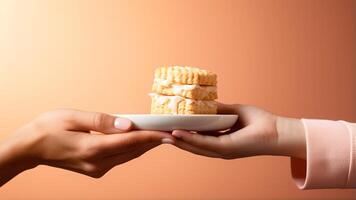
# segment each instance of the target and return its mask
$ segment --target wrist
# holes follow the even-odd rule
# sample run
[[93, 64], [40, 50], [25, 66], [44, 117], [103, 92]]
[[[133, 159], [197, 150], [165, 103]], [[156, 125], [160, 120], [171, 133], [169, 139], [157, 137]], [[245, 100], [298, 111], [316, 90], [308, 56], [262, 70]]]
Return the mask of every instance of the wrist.
[[0, 160], [1, 164], [7, 165], [11, 165], [11, 166], [15, 171], [15, 169], [23, 171], [37, 166], [37, 164], [33, 158], [32, 157], [30, 153], [29, 154], [33, 141], [31, 140], [26, 140], [26, 138], [18, 137], [15, 135], [2, 142], [1, 146], [0, 144]]
[[9, 138], [1, 143], [0, 146], [0, 186], [1, 186], [10, 180], [14, 177], [22, 172], [31, 168], [35, 167], [37, 165], [30, 158], [26, 156], [26, 150], [25, 146], [21, 146], [24, 144], [19, 143], [13, 138]]
[[304, 159], [306, 158], [306, 144], [304, 128], [302, 121], [300, 119], [281, 117], [277, 117], [276, 124], [276, 126], [278, 137], [277, 145], [280, 153], [280, 155], [294, 157]]

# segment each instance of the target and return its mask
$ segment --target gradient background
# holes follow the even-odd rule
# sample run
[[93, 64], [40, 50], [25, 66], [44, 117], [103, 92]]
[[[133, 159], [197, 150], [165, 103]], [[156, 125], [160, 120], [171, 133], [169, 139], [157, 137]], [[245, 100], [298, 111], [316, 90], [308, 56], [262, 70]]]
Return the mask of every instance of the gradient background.
[[[206, 0], [184, 1], [110, 1], [0, 0], [0, 107], [1, 117], [0, 136], [4, 137], [42, 112], [59, 107], [67, 107], [112, 113], [149, 113], [150, 100], [147, 94], [150, 90], [154, 67], [165, 65], [186, 65], [203, 67], [218, 74], [219, 100], [228, 103], [245, 103], [257, 105], [281, 115], [297, 117], [339, 119], [356, 122], [356, 1], [319, 0], [231, 1]], [[135, 160], [115, 168], [99, 180], [59, 169], [42, 166], [20, 175], [0, 189], [0, 199], [217, 199], [347, 199], [356, 198], [356, 190], [325, 190], [301, 191], [296, 188], [290, 176], [289, 159], [280, 157], [258, 157], [228, 161], [196, 156], [164, 144]]]

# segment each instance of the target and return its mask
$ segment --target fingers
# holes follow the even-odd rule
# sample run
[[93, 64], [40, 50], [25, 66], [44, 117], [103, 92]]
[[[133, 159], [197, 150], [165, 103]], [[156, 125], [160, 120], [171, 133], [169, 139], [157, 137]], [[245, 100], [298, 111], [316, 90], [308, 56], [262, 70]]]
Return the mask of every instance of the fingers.
[[203, 131], [197, 132], [202, 135], [215, 136], [219, 136], [231, 133], [232, 130], [230, 129], [222, 131]]
[[64, 121], [66, 121], [67, 127], [68, 130], [83, 131], [95, 131], [108, 134], [112, 133], [116, 133], [130, 130], [132, 127], [132, 123], [130, 120], [123, 118], [113, 116], [108, 114], [95, 112], [89, 112], [73, 110], [66, 110], [61, 112]]
[[[233, 133], [219, 136], [210, 136], [198, 134], [193, 134], [189, 132], [177, 130], [173, 131], [172, 135], [177, 139], [174, 143], [178, 147], [192, 152], [200, 155], [204, 155], [212, 157], [216, 157], [216, 153], [220, 157], [228, 159], [257, 155], [258, 150], [262, 148], [258, 141], [259, 136], [255, 136], [251, 133], [255, 130], [250, 126], [246, 127]], [[189, 145], [182, 146], [182, 145], [178, 143], [179, 141], [183, 142]], [[190, 147], [191, 145], [194, 149]]]
[[172, 144], [175, 146], [183, 150], [188, 151], [195, 154], [205, 156], [212, 157], [216, 158], [221, 157], [218, 153], [211, 151], [203, 149], [200, 148], [189, 144], [181, 140], [174, 140], [176, 141]]
[[148, 151], [160, 145], [162, 143], [158, 142], [153, 142], [147, 144], [141, 145], [134, 149], [128, 152], [117, 154], [107, 157], [102, 161], [103, 167], [104, 168], [109, 168], [109, 169], [115, 166], [126, 162], [136, 158], [142, 155]]
[[145, 145], [151, 143], [155, 143], [159, 144], [164, 143], [172, 143], [173, 137], [169, 134], [164, 132], [152, 131], [134, 131], [124, 134], [99, 135], [91, 135], [91, 143], [93, 144], [93, 148], [97, 150], [99, 155], [111, 155], [128, 152], [139, 147], [140, 146]]
[[[105, 174], [109, 169], [116, 165], [126, 162], [143, 154], [149, 150], [161, 144], [163, 139], [168, 139], [172, 140], [173, 137], [166, 133], [147, 131], [139, 131], [135, 132], [131, 132], [124, 134], [111, 134], [107, 135], [91, 134], [74, 134], [79, 136], [75, 143], [76, 148], [74, 149], [68, 157], [63, 157], [57, 162], [52, 162], [55, 166], [79, 172], [93, 177], [98, 178]], [[78, 133], [76, 132], [67, 132], [70, 133]]]
[[193, 134], [187, 131], [175, 130], [172, 134], [174, 137], [179, 139], [187, 143], [198, 148], [210, 151], [217, 153], [225, 153], [226, 150], [231, 146], [231, 142], [227, 139], [230, 135], [217, 137], [213, 136], [210, 136], [198, 134]]
[[103, 176], [111, 169], [116, 166], [129, 161], [140, 156], [151, 149], [159, 145], [160, 145], [160, 143], [154, 142], [155, 143], [150, 143], [142, 145], [133, 150], [129, 152], [116, 154], [114, 155], [99, 159], [96, 160], [91, 162], [85, 162], [81, 164], [79, 169], [75, 169], [72, 171], [77, 171], [81, 173], [85, 174], [94, 178], [99, 178]]
[[173, 139], [173, 137], [169, 134], [165, 132], [153, 131], [134, 131], [123, 135], [120, 136], [122, 136], [118, 143], [121, 147], [126, 148], [137, 146], [143, 144], [145, 144], [155, 142], [162, 143], [162, 140]]

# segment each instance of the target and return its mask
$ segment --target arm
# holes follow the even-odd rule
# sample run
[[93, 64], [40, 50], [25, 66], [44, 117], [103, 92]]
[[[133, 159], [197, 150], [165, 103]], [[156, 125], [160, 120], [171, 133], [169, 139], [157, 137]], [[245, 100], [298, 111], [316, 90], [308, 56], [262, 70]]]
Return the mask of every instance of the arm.
[[[147, 151], [159, 145], [163, 142], [172, 138], [170, 135], [162, 132], [148, 131], [133, 131], [123, 134], [117, 134], [131, 129], [131, 122], [125, 119], [101, 113], [95, 113], [72, 110], [58, 110], [45, 113], [18, 130], [9, 138], [3, 141], [0, 147], [0, 186], [4, 184], [11, 179], [23, 171], [30, 169], [42, 164], [65, 169], [80, 173], [97, 178], [102, 176], [113, 167], [133, 159], [143, 154]], [[104, 134], [91, 133], [91, 131], [99, 132]]]
[[0, 146], [0, 186], [4, 184], [21, 172], [31, 168], [36, 167], [34, 163], [29, 161], [23, 162], [24, 158], [22, 157], [23, 151], [24, 153], [23, 145], [20, 144], [18, 145], [11, 141], [4, 141]]
[[[173, 144], [178, 147], [196, 154], [218, 158], [231, 159], [262, 155], [266, 155], [287, 156], [292, 158], [292, 174], [298, 186], [303, 189], [310, 188], [316, 188], [339, 187], [340, 178], [337, 174], [350, 174], [342, 177], [344, 182], [349, 181], [349, 185], [344, 184], [343, 187], [356, 187], [355, 184], [351, 184], [352, 180], [355, 182], [355, 167], [351, 168], [351, 162], [356, 163], [348, 158], [352, 157], [355, 158], [355, 150], [351, 151], [350, 146], [352, 141], [348, 131], [341, 122], [337, 122], [341, 128], [337, 129], [324, 128], [333, 134], [329, 135], [323, 134], [324, 132], [317, 129], [311, 130], [312, 125], [308, 123], [310, 121], [277, 116], [253, 106], [239, 105], [228, 105], [220, 104], [218, 112], [224, 114], [230, 114], [234, 113], [239, 115], [239, 119], [236, 125], [229, 132], [220, 133], [222, 132], [195, 134], [185, 131], [174, 131], [173, 135], [176, 139]], [[326, 161], [328, 161], [326, 169], [335, 169], [331, 171], [327, 170], [323, 172], [334, 173], [329, 179], [322, 179], [326, 174], [318, 174], [318, 170], [311, 170], [323, 168]], [[333, 141], [337, 144], [327, 144], [322, 142], [323, 137], [327, 141]], [[338, 138], [342, 136], [342, 140], [334, 140], [333, 138]], [[329, 155], [329, 157], [323, 157], [319, 155]]]

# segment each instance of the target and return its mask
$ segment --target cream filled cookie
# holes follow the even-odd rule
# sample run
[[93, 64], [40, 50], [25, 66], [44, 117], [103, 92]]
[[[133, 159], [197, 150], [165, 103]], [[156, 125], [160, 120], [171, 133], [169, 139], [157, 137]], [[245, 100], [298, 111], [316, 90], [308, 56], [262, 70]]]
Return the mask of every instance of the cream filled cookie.
[[155, 70], [155, 76], [151, 94], [150, 95], [152, 99], [151, 110], [151, 114], [217, 114], [217, 103], [213, 100], [217, 99], [217, 89], [216, 85], [217, 81], [217, 77], [214, 73], [198, 68], [174, 66], [172, 67], [162, 67]]

